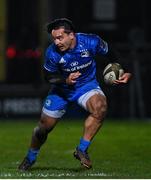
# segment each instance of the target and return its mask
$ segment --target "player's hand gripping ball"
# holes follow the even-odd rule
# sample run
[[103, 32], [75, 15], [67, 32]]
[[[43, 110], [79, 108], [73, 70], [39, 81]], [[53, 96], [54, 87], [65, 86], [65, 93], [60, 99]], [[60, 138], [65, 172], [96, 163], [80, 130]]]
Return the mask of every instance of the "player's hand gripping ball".
[[119, 80], [120, 77], [124, 74], [124, 70], [123, 69], [119, 63], [112, 63], [108, 64], [105, 68], [103, 72], [104, 82], [109, 85], [113, 85], [115, 80]]

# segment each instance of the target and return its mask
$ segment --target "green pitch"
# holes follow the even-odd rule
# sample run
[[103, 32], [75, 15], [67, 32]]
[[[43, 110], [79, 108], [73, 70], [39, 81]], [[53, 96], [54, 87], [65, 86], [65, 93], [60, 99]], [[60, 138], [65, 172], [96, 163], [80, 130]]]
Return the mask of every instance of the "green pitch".
[[36, 125], [36, 121], [32, 120], [24, 121], [20, 120], [16, 121], [1, 121], [0, 122], [0, 179], [4, 178], [9, 179], [13, 178], [26, 179], [34, 178], [38, 179], [42, 178], [46, 179], [57, 178], [65, 178], [69, 179], [74, 178], [96, 179], [128, 178], [128, 179], [135, 178], [151, 178], [151, 122], [147, 121], [112, 121], [106, 120], [101, 130], [95, 138], [89, 150], [90, 156], [93, 162], [93, 169], [88, 170], [81, 168], [79, 161], [75, 160], [72, 154], [81, 137], [82, 131], [83, 120], [73, 121], [62, 120], [49, 136], [48, 140], [42, 148], [36, 163], [29, 172], [18, 172], [17, 167], [24, 157], [27, 151], [33, 127]]

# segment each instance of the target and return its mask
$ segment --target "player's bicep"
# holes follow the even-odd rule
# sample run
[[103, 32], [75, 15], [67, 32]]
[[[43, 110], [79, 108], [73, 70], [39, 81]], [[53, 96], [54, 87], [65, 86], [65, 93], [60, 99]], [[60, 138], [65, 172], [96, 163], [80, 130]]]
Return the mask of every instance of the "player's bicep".
[[52, 57], [50, 58], [46, 53], [44, 66], [43, 70], [44, 78], [47, 82], [52, 83], [56, 83], [54, 84], [59, 83], [63, 83], [64, 81], [64, 79], [60, 73], [58, 64], [56, 63], [54, 58]]
[[108, 46], [107, 42], [100, 38], [99, 38], [97, 42], [97, 46], [96, 49], [97, 53], [103, 54], [107, 54], [108, 52]]
[[53, 61], [54, 60], [46, 57], [45, 60], [44, 64], [44, 68], [48, 71], [49, 71], [53, 72], [58, 71], [58, 67], [57, 64]]

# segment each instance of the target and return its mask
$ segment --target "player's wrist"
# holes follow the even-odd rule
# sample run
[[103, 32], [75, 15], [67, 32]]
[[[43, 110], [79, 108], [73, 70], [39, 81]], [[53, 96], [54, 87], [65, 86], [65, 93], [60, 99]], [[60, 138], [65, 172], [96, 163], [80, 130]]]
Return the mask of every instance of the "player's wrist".
[[65, 79], [65, 83], [68, 85], [70, 85], [74, 84], [71, 79], [71, 77], [70, 79], [69, 77]]

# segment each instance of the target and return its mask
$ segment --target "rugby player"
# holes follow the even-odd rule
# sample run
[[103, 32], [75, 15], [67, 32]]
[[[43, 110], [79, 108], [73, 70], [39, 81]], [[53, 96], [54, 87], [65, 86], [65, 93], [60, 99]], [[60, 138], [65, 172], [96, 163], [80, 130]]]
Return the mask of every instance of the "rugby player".
[[[52, 36], [53, 42], [47, 49], [45, 54], [44, 71], [45, 78], [49, 83], [53, 84], [53, 88], [46, 98], [44, 105], [42, 109], [41, 118], [36, 128], [34, 128], [31, 143], [26, 156], [23, 161], [19, 166], [19, 170], [27, 171], [35, 162], [38, 154], [41, 147], [45, 142], [49, 133], [51, 132], [58, 122], [58, 121], [65, 113], [69, 102], [76, 102], [87, 111], [89, 112], [89, 116], [85, 119], [83, 134], [78, 145], [77, 146], [73, 155], [76, 159], [80, 161], [81, 165], [89, 169], [92, 167], [92, 163], [88, 154], [88, 149], [94, 137], [101, 127], [107, 110], [107, 102], [106, 97], [103, 92], [96, 78], [96, 63], [94, 58], [96, 54], [100, 54], [105, 55], [111, 54], [110, 50], [107, 43], [100, 37], [94, 34], [76, 33], [73, 25], [72, 21], [65, 18], [61, 18], [53, 21], [47, 25], [47, 31]], [[129, 73], [125, 73], [120, 79], [115, 81], [115, 84], [127, 83], [130, 78], [131, 74]], [[114, 61], [118, 59], [113, 59], [112, 60], [113, 56], [109, 56], [112, 57], [109, 61]]]

